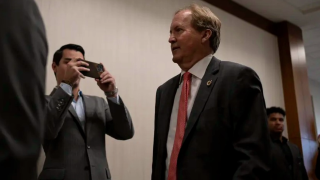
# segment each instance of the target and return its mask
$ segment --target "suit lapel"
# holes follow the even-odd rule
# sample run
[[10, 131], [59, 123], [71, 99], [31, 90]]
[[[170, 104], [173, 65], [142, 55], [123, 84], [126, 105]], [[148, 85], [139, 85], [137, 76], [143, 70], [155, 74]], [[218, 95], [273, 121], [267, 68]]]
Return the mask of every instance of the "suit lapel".
[[174, 100], [177, 89], [179, 85], [180, 75], [180, 74], [176, 76], [175, 76], [166, 87], [164, 87], [162, 92], [161, 93], [162, 97], [158, 100], [161, 102], [160, 107], [159, 113], [161, 122], [157, 123], [162, 127], [158, 128], [162, 130], [158, 131], [163, 133], [161, 136], [162, 142], [164, 142], [164, 145], [167, 141], [168, 133], [170, 121], [173, 105]]
[[87, 117], [92, 117], [92, 114], [94, 110], [93, 101], [92, 103], [92, 98], [88, 96], [83, 95], [83, 100], [85, 115], [85, 121], [86, 119], [85, 124], [86, 124], [85, 127], [86, 130], [85, 131], [87, 136], [88, 136], [91, 128], [91, 126], [93, 122], [90, 118]]
[[71, 104], [69, 108], [70, 109], [68, 109], [71, 114], [74, 118], [73, 118], [77, 124], [81, 134], [82, 134], [83, 137], [85, 137], [85, 133], [81, 125], [81, 123], [77, 114], [75, 110]]
[[183, 140], [183, 144], [190, 133], [192, 129], [198, 120], [201, 113], [206, 103], [218, 77], [218, 73], [220, 64], [220, 60], [219, 60], [214, 57], [213, 57], [209, 64], [203, 77], [198, 91], [191, 111], [189, 118], [187, 122], [187, 126], [185, 132]]

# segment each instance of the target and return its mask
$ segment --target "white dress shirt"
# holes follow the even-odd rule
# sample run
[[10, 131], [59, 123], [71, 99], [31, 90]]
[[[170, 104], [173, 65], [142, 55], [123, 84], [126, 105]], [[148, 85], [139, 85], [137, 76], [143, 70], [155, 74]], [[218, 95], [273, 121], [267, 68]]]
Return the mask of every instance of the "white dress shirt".
[[[188, 99], [188, 103], [187, 116], [189, 118], [190, 113], [192, 109], [194, 102], [195, 99], [203, 77], [210, 62], [213, 56], [214, 55], [210, 54], [195, 64], [188, 72], [192, 74], [190, 95], [189, 95]], [[167, 144], [167, 149], [166, 170], [166, 179], [167, 179], [170, 161], [172, 151], [174, 143], [178, 114], [179, 104], [180, 98], [183, 82], [183, 78], [181, 78], [185, 72], [186, 71], [182, 71], [181, 73], [180, 82], [179, 86], [176, 92], [173, 105], [170, 122], [168, 135]]]
[[[82, 127], [84, 131], [85, 129], [85, 112], [84, 108], [83, 99], [82, 91], [79, 91], [78, 94], [79, 95], [77, 100], [73, 99], [72, 104], [73, 107], [76, 112]], [[65, 83], [61, 83], [60, 86], [65, 92], [71, 96], [72, 94], [72, 87], [69, 85]], [[117, 97], [111, 97], [107, 98], [114, 102], [118, 104], [120, 104], [119, 101], [119, 97], [117, 94]]]

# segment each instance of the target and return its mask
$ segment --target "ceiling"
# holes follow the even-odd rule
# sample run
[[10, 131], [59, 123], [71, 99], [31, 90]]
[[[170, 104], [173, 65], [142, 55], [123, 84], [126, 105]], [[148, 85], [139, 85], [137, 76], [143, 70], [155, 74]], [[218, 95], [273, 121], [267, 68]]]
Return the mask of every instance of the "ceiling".
[[259, 14], [272, 21], [276, 22], [280, 22], [286, 20], [302, 28], [307, 60], [308, 76], [312, 79], [318, 81], [320, 84], [320, 0], [232, 0], [235, 2]]

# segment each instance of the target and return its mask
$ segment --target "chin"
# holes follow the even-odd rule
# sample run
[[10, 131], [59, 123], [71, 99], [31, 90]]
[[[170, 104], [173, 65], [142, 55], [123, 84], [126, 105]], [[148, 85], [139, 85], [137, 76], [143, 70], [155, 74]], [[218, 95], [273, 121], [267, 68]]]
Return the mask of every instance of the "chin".
[[173, 56], [172, 60], [174, 63], [178, 63], [182, 61], [183, 60], [179, 57], [177, 57]]
[[279, 133], [283, 133], [284, 130], [275, 130], [275, 132]]
[[80, 79], [76, 81], [73, 86], [74, 88], [79, 86], [80, 82]]

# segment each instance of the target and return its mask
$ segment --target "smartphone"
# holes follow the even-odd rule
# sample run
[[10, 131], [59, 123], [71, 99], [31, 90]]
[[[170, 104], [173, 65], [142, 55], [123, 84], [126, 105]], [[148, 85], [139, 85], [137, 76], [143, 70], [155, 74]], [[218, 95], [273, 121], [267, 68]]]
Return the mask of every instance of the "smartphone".
[[100, 79], [100, 75], [104, 72], [104, 68], [102, 64], [100, 64], [81, 59], [81, 61], [83, 61], [89, 64], [89, 66], [82, 66], [87, 68], [91, 70], [89, 71], [81, 71], [81, 73], [85, 76], [90, 77], [96, 79]]

